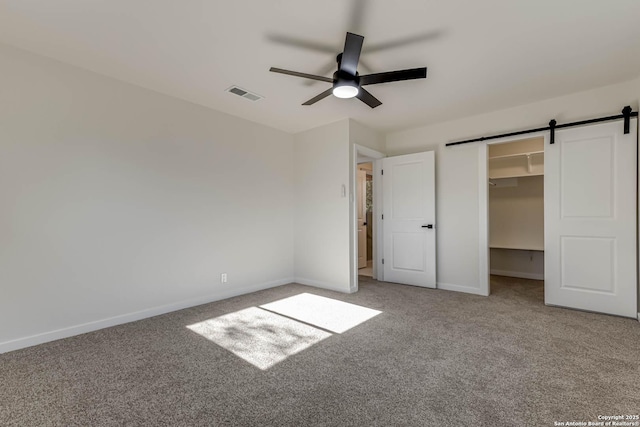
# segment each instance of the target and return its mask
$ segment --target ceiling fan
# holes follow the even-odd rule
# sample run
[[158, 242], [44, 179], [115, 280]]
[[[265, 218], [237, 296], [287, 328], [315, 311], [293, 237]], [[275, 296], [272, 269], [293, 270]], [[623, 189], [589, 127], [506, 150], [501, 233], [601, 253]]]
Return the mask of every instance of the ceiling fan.
[[427, 71], [426, 67], [371, 74], [360, 76], [357, 70], [359, 59], [362, 49], [364, 37], [347, 31], [344, 49], [337, 57], [338, 68], [332, 78], [271, 67], [270, 71], [324, 82], [332, 83], [332, 87], [307, 101], [301, 105], [311, 105], [323, 99], [332, 94], [339, 98], [351, 98], [356, 97], [372, 108], [377, 107], [383, 103], [361, 86], [399, 81], [426, 78]]

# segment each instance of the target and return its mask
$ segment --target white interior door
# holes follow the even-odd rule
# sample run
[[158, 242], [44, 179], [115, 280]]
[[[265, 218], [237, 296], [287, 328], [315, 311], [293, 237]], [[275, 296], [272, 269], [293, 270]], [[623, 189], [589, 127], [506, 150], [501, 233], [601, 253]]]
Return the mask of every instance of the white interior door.
[[637, 123], [633, 121], [630, 134], [624, 135], [622, 122], [608, 123], [557, 131], [554, 145], [546, 144], [545, 152], [545, 301], [548, 304], [636, 318], [637, 312], [636, 192], [637, 182]]
[[358, 170], [357, 197], [358, 228], [358, 268], [365, 268], [367, 265], [367, 234], [366, 211], [366, 170]]
[[435, 191], [434, 152], [424, 152], [415, 154], [384, 158], [382, 162], [383, 168], [383, 209], [384, 277], [385, 281], [432, 288], [436, 288], [436, 273], [435, 250], [436, 237], [435, 222]]

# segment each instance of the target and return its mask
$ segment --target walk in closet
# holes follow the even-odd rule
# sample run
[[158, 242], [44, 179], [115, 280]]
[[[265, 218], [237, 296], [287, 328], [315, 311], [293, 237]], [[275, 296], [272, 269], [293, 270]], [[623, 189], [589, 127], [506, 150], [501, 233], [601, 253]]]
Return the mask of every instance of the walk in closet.
[[489, 225], [490, 273], [496, 275], [540, 280], [544, 280], [544, 139], [540, 137], [506, 143], [489, 145], [488, 154], [489, 189]]

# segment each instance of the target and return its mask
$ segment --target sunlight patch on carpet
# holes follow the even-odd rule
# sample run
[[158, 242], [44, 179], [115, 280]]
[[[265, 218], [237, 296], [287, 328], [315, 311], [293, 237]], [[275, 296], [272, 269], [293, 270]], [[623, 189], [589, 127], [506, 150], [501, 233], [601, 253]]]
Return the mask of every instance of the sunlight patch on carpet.
[[329, 298], [307, 293], [303, 293], [267, 304], [261, 305], [260, 307], [273, 312], [281, 314], [335, 333], [342, 333], [378, 315], [381, 311], [376, 310], [353, 304]]
[[210, 340], [260, 369], [265, 370], [293, 355], [332, 335], [327, 332], [256, 307], [252, 307], [187, 326], [191, 330]]

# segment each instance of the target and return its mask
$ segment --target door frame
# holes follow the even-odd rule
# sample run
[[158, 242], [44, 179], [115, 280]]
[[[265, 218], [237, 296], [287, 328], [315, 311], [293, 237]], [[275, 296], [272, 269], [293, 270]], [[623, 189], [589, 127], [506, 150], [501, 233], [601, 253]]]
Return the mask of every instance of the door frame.
[[479, 208], [479, 266], [480, 294], [486, 296], [490, 296], [490, 282], [489, 278], [490, 272], [489, 226], [489, 170], [488, 145], [501, 144], [540, 137], [544, 138], [544, 146], [546, 147], [549, 142], [549, 131], [541, 131], [530, 133], [525, 136], [520, 135], [496, 139], [479, 146], [478, 155], [479, 196], [478, 200]]
[[380, 279], [378, 261], [378, 249], [380, 237], [380, 219], [378, 213], [381, 207], [380, 168], [378, 160], [387, 156], [382, 153], [364, 146], [353, 144], [351, 153], [350, 176], [350, 219], [349, 223], [350, 233], [350, 243], [349, 247], [350, 255], [350, 292], [356, 292], [358, 288], [358, 235], [356, 198], [357, 192], [357, 177], [358, 163], [364, 163], [358, 159], [366, 158], [373, 163], [373, 178], [372, 182], [374, 195], [373, 200], [372, 229], [373, 245], [373, 279]]

